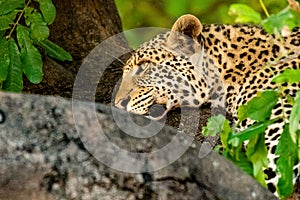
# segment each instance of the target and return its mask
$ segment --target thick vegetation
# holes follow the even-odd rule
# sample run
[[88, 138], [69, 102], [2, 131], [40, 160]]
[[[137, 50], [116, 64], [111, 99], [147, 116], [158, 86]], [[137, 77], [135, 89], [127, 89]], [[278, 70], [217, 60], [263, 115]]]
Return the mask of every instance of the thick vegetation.
[[[260, 93], [246, 104], [239, 107], [238, 112], [238, 120], [240, 122], [247, 118], [256, 121], [253, 125], [244, 130], [239, 132], [235, 127], [230, 127], [230, 122], [223, 115], [219, 115], [212, 117], [208, 120], [207, 126], [203, 128], [203, 135], [213, 135], [220, 133], [222, 152], [224, 156], [233, 162], [263, 185], [266, 186], [265, 179], [264, 168], [268, 167], [267, 150], [265, 143], [264, 132], [268, 126], [281, 118], [286, 122], [286, 116], [282, 115], [280, 118], [270, 119], [271, 112], [278, 100], [277, 99], [287, 95], [282, 91], [283, 87], [277, 91], [273, 90], [264, 91]], [[287, 197], [291, 195], [293, 191], [293, 168], [295, 161], [300, 161], [300, 132], [298, 128], [300, 117], [300, 91], [298, 91], [295, 98], [288, 97], [293, 107], [289, 119], [289, 123], [285, 123], [283, 132], [280, 138], [276, 149], [276, 153], [279, 157], [276, 163], [277, 169], [277, 174], [281, 175], [277, 187], [277, 191], [281, 197]], [[274, 78], [273, 81], [279, 84], [286, 82], [291, 83], [300, 82], [300, 70], [285, 70], [282, 74]], [[247, 145], [243, 145], [245, 141], [247, 141]]]
[[[290, 196], [293, 192], [293, 169], [294, 163], [300, 161], [300, 132], [299, 128], [300, 112], [300, 89], [297, 93], [295, 97], [288, 96], [283, 92], [285, 88], [280, 85], [287, 82], [287, 85], [300, 82], [300, 70], [287, 69], [281, 74], [273, 78], [273, 82], [277, 83], [279, 90], [269, 90], [258, 93], [256, 97], [251, 100], [244, 105], [240, 106], [238, 110], [238, 124], [248, 118], [255, 122], [253, 125], [242, 131], [238, 131], [235, 127], [230, 127], [229, 122], [224, 116], [220, 115], [212, 117], [208, 120], [207, 126], [203, 130], [203, 135], [215, 135], [220, 133], [222, 151], [224, 156], [232, 161], [266, 187], [264, 170], [268, 165], [267, 150], [265, 143], [264, 132], [268, 126], [281, 119], [286, 122], [283, 127], [283, 131], [278, 143], [275, 154], [279, 156], [276, 162], [276, 172], [280, 177], [277, 186], [277, 193], [283, 198]], [[267, 18], [263, 20], [260, 14], [254, 11], [252, 8], [242, 4], [234, 4], [230, 6], [229, 13], [237, 16], [236, 21], [244, 23], [248, 22], [259, 23], [271, 34], [275, 34], [279, 37], [287, 31], [299, 25], [299, 13], [300, 9], [299, 4], [295, 1], [291, 1], [289, 6], [276, 14], [269, 15], [264, 5], [261, 1], [263, 7], [266, 13]], [[293, 106], [288, 121], [284, 115], [278, 118], [270, 119], [272, 109], [276, 104], [281, 97], [288, 99]]]
[[[300, 26], [300, 13], [299, 1], [294, 0], [280, 1], [272, 0], [263, 2], [262, 0], [253, 1], [243, 0], [236, 0], [222, 1], [218, 0], [204, 1], [200, 0], [186, 1], [180, 1], [166, 0], [158, 1], [148, 0], [142, 1], [132, 0], [126, 1], [120, 0], [116, 0], [122, 18], [124, 30], [133, 28], [150, 26], [161, 27], [169, 27], [177, 18], [183, 14], [190, 13], [195, 15], [204, 23], [247, 23], [258, 24], [264, 27], [268, 33], [274, 34], [279, 38], [288, 33], [293, 27]], [[279, 119], [270, 119], [271, 112], [276, 103], [279, 98], [284, 97], [283, 88], [279, 86], [284, 82], [289, 84], [297, 82], [300, 82], [300, 70], [287, 70], [283, 73], [272, 80], [277, 83], [279, 90], [270, 90], [261, 92], [254, 98], [246, 104], [240, 107], [238, 111], [238, 123], [248, 118], [254, 121], [253, 125], [242, 131], [238, 131], [237, 127], [231, 127], [229, 121], [222, 115], [215, 116], [209, 119], [207, 125], [203, 130], [203, 135], [215, 135], [220, 133], [222, 154], [232, 161], [266, 187], [264, 168], [268, 166], [267, 151], [265, 144], [264, 132], [267, 127]], [[291, 114], [288, 121], [285, 125], [276, 150], [276, 154], [280, 156], [276, 163], [277, 167], [277, 174], [281, 175], [277, 187], [278, 194], [283, 198], [289, 196], [293, 191], [293, 168], [294, 162], [300, 159], [300, 132], [298, 128], [300, 117], [300, 90], [295, 97], [287, 97], [293, 106]], [[136, 37], [129, 35], [128, 39], [133, 45]], [[280, 117], [285, 119], [285, 115]]]
[[71, 61], [72, 59], [71, 55], [63, 49], [49, 40], [48, 39], [50, 34], [48, 26], [54, 22], [56, 15], [56, 9], [51, 0], [0, 0], [0, 90], [18, 92], [22, 91], [23, 85], [23, 73], [29, 81], [35, 84], [42, 82], [43, 73], [42, 68], [43, 64], [42, 59], [41, 52], [45, 52], [49, 56], [62, 61], [66, 60]]

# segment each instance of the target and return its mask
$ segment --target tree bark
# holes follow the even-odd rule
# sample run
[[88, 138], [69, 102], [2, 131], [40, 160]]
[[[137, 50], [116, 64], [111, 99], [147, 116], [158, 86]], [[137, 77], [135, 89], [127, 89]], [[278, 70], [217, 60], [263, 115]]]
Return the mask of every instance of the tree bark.
[[[122, 27], [121, 22], [114, 0], [73, 0], [69, 1], [65, 0], [53, 0], [57, 10], [57, 14], [55, 22], [50, 27], [50, 40], [61, 46], [73, 56], [73, 62], [60, 62], [45, 56], [43, 70], [44, 75], [43, 80], [40, 84], [36, 85], [32, 84], [27, 80], [24, 81], [24, 88], [23, 92], [30, 93], [59, 96], [70, 98], [72, 95], [72, 89], [76, 75], [84, 59], [96, 46], [109, 37], [122, 32]], [[117, 73], [118, 78], [121, 74], [121, 63], [114, 64], [114, 73]], [[122, 46], [126, 47], [127, 45], [124, 39]]]

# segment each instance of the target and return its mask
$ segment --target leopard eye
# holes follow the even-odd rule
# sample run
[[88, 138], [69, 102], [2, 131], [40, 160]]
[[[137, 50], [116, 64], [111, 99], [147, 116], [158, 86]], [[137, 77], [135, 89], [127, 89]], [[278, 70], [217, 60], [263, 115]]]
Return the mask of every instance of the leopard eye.
[[150, 63], [151, 62], [141, 62], [143, 63], [139, 63], [136, 68], [135, 71], [134, 75], [135, 73], [135, 75], [139, 75], [149, 67]]
[[137, 70], [135, 74], [137, 75], [141, 74], [144, 70], [142, 66], [140, 64], [137, 68]]

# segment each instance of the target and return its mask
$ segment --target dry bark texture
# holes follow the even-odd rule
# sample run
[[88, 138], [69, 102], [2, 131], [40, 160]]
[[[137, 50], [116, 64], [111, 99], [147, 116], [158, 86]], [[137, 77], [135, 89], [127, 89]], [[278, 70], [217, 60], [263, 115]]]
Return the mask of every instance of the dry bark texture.
[[[44, 59], [44, 64], [43, 68], [44, 76], [42, 83], [34, 85], [25, 80], [25, 87], [23, 91], [27, 93], [33, 93], [37, 94], [61, 96], [70, 98], [72, 95], [72, 89], [76, 75], [84, 59], [96, 46], [109, 37], [122, 32], [122, 27], [120, 18], [117, 9], [113, 0], [74, 0], [70, 1], [54, 0], [53, 1], [57, 9], [57, 16], [55, 22], [50, 27], [50, 39], [64, 48], [73, 55], [73, 61], [68, 63], [63, 63], [52, 59], [46, 56]], [[111, 76], [114, 77], [116, 73], [119, 78], [121, 75], [122, 64], [118, 63], [111, 68], [115, 69]], [[108, 86], [101, 88], [104, 90], [99, 89], [99, 93], [105, 93], [110, 89], [108, 84]], [[123, 46], [126, 48], [128, 44], [124, 41], [121, 41]], [[100, 98], [99, 101], [104, 100]]]

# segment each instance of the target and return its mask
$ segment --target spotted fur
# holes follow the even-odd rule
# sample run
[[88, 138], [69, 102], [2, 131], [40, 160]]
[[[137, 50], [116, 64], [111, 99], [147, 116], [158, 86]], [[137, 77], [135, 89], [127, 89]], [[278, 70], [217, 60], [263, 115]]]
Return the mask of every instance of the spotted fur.
[[[116, 106], [138, 114], [147, 114], [152, 104], [162, 104], [166, 106], [166, 112], [176, 107], [184, 106], [197, 107], [208, 101], [215, 102], [222, 102], [222, 98], [225, 97], [227, 111], [236, 119], [238, 107], [256, 96], [257, 92], [268, 89], [276, 89], [277, 85], [271, 82], [272, 78], [288, 68], [295, 69], [300, 69], [300, 29], [295, 27], [287, 37], [278, 38], [265, 32], [261, 27], [246, 25], [202, 25], [198, 19], [191, 15], [184, 15], [177, 20], [169, 33], [159, 35], [142, 45], [133, 55], [124, 66], [122, 82], [115, 99]], [[268, 177], [266, 181], [270, 190], [275, 193], [275, 186], [279, 178], [275, 173], [276, 168], [275, 163], [278, 156], [274, 152], [283, 128], [284, 121], [280, 120], [267, 128], [265, 136], [270, 163], [269, 168], [265, 170]], [[271, 118], [284, 115], [287, 120], [291, 110], [291, 106], [286, 98], [281, 98], [273, 110]], [[283, 84], [284, 92], [294, 98], [296, 91], [300, 88], [300, 84]], [[251, 125], [252, 121], [246, 120], [241, 123], [241, 130]], [[299, 170], [298, 165], [295, 165], [295, 171]]]

